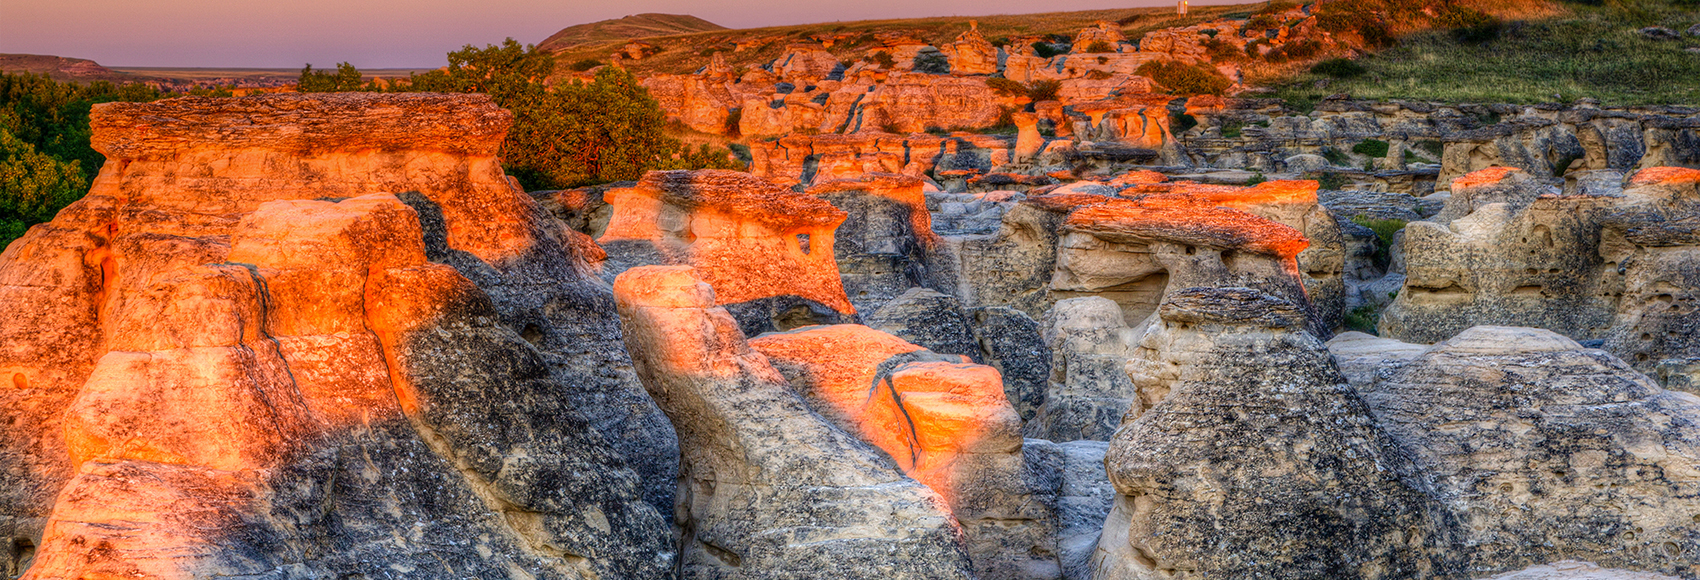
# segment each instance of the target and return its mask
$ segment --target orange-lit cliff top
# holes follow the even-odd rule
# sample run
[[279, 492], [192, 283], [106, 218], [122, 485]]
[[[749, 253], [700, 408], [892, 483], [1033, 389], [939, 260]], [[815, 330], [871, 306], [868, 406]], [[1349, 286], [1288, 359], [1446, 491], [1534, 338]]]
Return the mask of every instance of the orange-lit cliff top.
[[1499, 182], [1511, 174], [1520, 170], [1513, 167], [1495, 166], [1473, 172], [1457, 178], [1452, 183], [1453, 190], [1463, 189], [1481, 186]]
[[397, 151], [429, 151], [464, 155], [495, 156], [511, 122], [511, 113], [494, 105], [485, 94], [446, 94], [313, 93], [307, 94], [272, 94], [230, 98], [183, 97], [146, 103], [115, 102], [95, 105], [91, 113], [92, 147], [112, 159], [166, 159], [186, 151], [215, 147], [220, 150], [265, 149], [308, 156], [334, 152]]
[[1173, 184], [1157, 184], [1132, 187], [1120, 193], [1125, 197], [1138, 197], [1135, 193], [1150, 194], [1140, 198], [1149, 204], [1195, 205], [1199, 204], [1232, 207], [1268, 204], [1317, 204], [1318, 181], [1307, 180], [1282, 180], [1265, 182], [1249, 188], [1230, 186], [1217, 186], [1194, 184], [1184, 182]]
[[673, 204], [693, 209], [701, 208], [718, 210], [779, 226], [835, 226], [846, 218], [847, 214], [823, 200], [811, 195], [802, 194], [767, 180], [742, 172], [722, 170], [674, 171], [652, 171], [645, 174], [631, 191], [639, 192]]
[[1113, 200], [1076, 209], [1065, 221], [1065, 226], [1114, 242], [1162, 241], [1245, 251], [1291, 259], [1310, 245], [1302, 233], [1290, 227], [1240, 210], [1204, 205], [1149, 205], [1140, 200]]
[[1631, 178], [1630, 183], [1634, 185], [1655, 184], [1687, 184], [1700, 183], [1700, 169], [1695, 169], [1679, 167], [1652, 167], [1640, 171]]

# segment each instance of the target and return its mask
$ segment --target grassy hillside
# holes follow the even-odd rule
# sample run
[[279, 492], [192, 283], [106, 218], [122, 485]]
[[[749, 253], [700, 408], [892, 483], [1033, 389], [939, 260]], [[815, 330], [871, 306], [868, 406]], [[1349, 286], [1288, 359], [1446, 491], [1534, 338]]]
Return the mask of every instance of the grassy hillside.
[[1505, 21], [1467, 33], [1429, 31], [1403, 36], [1395, 47], [1356, 60], [1362, 71], [1345, 67], [1332, 76], [1307, 72], [1283, 79], [1271, 79], [1278, 96], [1301, 102], [1312, 102], [1329, 94], [1345, 93], [1357, 98], [1516, 103], [1567, 102], [1588, 96], [1610, 104], [1700, 104], [1700, 50], [1700, 37], [1684, 36], [1678, 40], [1650, 40], [1637, 32], [1644, 26], [1663, 26], [1681, 33], [1700, 22], [1700, 0], [1596, 0], [1592, 3], [1564, 2], [1564, 13], [1544, 18]]
[[[1261, 2], [1247, 5], [1193, 7], [1188, 18], [1178, 18], [1173, 7], [1118, 9], [1028, 14], [838, 22], [707, 32], [646, 39], [663, 51], [638, 61], [625, 61], [625, 66], [637, 74], [669, 73], [674, 74], [690, 73], [703, 66], [714, 52], [724, 52], [728, 63], [734, 66], [759, 66], [779, 57], [790, 43], [813, 42], [816, 36], [837, 36], [832, 47], [825, 49], [847, 61], [862, 58], [868, 49], [879, 44], [876, 33], [902, 33], [935, 45], [948, 43], [969, 29], [970, 20], [977, 21], [982, 34], [995, 43], [1012, 36], [1060, 35], [1071, 38], [1078, 30], [1101, 20], [1117, 22], [1131, 39], [1151, 30], [1202, 22], [1230, 14], [1242, 18], [1265, 5]], [[592, 61], [607, 62], [611, 54], [623, 46], [624, 40], [552, 51], [563, 65]], [[744, 43], [745, 50], [735, 50], [734, 42]]]
[[726, 29], [721, 26], [694, 16], [648, 13], [568, 27], [556, 32], [537, 46], [546, 50], [561, 50], [580, 46], [623, 42], [629, 39], [685, 34]]

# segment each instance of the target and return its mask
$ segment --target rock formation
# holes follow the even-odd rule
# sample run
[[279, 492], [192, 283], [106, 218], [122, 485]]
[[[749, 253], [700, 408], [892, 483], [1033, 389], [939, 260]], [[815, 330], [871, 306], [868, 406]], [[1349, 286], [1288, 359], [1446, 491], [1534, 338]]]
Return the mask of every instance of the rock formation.
[[1567, 196], [1518, 170], [1501, 167], [1474, 172], [1455, 181], [1445, 207], [1432, 221], [1414, 222], [1406, 227], [1402, 248], [1406, 275], [1403, 289], [1381, 319], [1382, 334], [1404, 340], [1434, 342], [1476, 324], [1504, 324], [1546, 328], [1579, 340], [1603, 340], [1606, 348], [1629, 361], [1638, 369], [1679, 385], [1691, 380], [1692, 360], [1700, 356], [1700, 343], [1694, 342], [1694, 306], [1700, 286], [1700, 243], [1690, 223], [1700, 208], [1700, 170], [1661, 168], [1640, 171], [1621, 193], [1579, 191]]
[[587, 271], [584, 248], [501, 175], [495, 154], [510, 119], [483, 96], [332, 94], [106, 104], [93, 111], [94, 146], [109, 158], [89, 195], [0, 254], [0, 305], [17, 316], [4, 325], [0, 365], [15, 385], [0, 400], [10, 416], [0, 440], [4, 478], [0, 524], [13, 547], [11, 569], [28, 566], [25, 578], [262, 576], [280, 577], [447, 576], [574, 578], [658, 575], [673, 566], [668, 527], [649, 501], [671, 502], [671, 487], [646, 489], [644, 477], [672, 478], [672, 435], [646, 424], [655, 408], [636, 387], [606, 308], [612, 297]]
[[[685, 578], [971, 578], [972, 572], [949, 507], [939, 495], [903, 475], [888, 457], [819, 417], [759, 351], [752, 350], [731, 315], [717, 304], [714, 290], [686, 266], [650, 266], [628, 270], [616, 280], [615, 289], [628, 347], [649, 392], [673, 421], [682, 443], [683, 467], [677, 520], [682, 528], [681, 573]], [[950, 448], [949, 442], [927, 440], [938, 452]], [[952, 424], [948, 414], [940, 417], [942, 427]]]
[[766, 355], [821, 415], [883, 450], [902, 471], [943, 495], [961, 524], [978, 578], [1056, 578], [1059, 572], [1056, 554], [1056, 495], [1060, 482], [1053, 471], [1030, 468], [1023, 452], [1019, 418], [1004, 397], [1002, 381], [995, 369], [970, 363], [962, 357], [935, 353], [862, 325], [817, 326], [786, 333], [767, 334], [751, 341], [752, 348]]
[[750, 334], [840, 320], [857, 313], [845, 295], [834, 256], [835, 231], [847, 215], [820, 198], [801, 194], [744, 173], [717, 170], [648, 172], [634, 187], [607, 191], [603, 197], [612, 208], [610, 221], [598, 241], [610, 254], [603, 276], [608, 279], [633, 266], [665, 264], [693, 266], [716, 290], [716, 297], [738, 318], [743, 329]]
[[1415, 453], [1419, 465], [1440, 500], [1457, 515], [1468, 569], [1479, 572], [1507, 571], [1563, 559], [1582, 559], [1609, 567], [1694, 577], [1700, 557], [1700, 494], [1700, 397], [1663, 390], [1619, 359], [1546, 330], [1482, 326], [1467, 330], [1408, 361], [1384, 362], [1379, 380], [1361, 392], [1382, 426]]
[[1106, 464], [1118, 496], [1094, 555], [1095, 576], [1099, 580], [1181, 577], [1461, 578], [1450, 547], [1451, 520], [1428, 494], [1407, 452], [1378, 428], [1371, 411], [1338, 372], [1320, 342], [1303, 330], [1306, 316], [1296, 305], [1253, 289], [1188, 288], [1167, 297], [1126, 369], [1145, 402], [1132, 409], [1110, 443]]

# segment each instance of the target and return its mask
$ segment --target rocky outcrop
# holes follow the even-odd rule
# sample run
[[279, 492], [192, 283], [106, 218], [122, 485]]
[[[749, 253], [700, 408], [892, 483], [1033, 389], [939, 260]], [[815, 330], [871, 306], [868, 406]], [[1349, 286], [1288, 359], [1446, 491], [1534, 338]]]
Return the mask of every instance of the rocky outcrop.
[[671, 487], [645, 484], [672, 478], [672, 435], [645, 424], [654, 405], [633, 384], [606, 309], [611, 296], [588, 272], [586, 248], [501, 175], [495, 154], [510, 118], [484, 96], [333, 94], [102, 104], [93, 112], [94, 146], [109, 158], [89, 195], [0, 254], [0, 303], [9, 314], [0, 361], [14, 386], [0, 401], [11, 418], [0, 433], [0, 522], [28, 578], [107, 577], [195, 578], [216, 576], [369, 577], [396, 573], [501, 577], [519, 569], [536, 578], [655, 576], [673, 566], [668, 527], [651, 503], [671, 503]]
[[970, 363], [963, 357], [935, 353], [867, 327], [840, 324], [766, 335], [751, 341], [751, 347], [767, 356], [821, 415], [886, 452], [901, 470], [944, 496], [963, 529], [977, 576], [988, 578], [1056, 578], [1058, 571], [1056, 558], [1055, 501], [1059, 483], [1054, 472], [1030, 468], [1023, 452], [1019, 418], [1004, 398], [1002, 382], [995, 369]]
[[[958, 437], [875, 440], [910, 452], [887, 456], [819, 416], [839, 407], [807, 403], [759, 351], [752, 350], [729, 312], [718, 306], [713, 289], [686, 266], [640, 267], [623, 273], [614, 283], [627, 343], [645, 385], [673, 422], [682, 442], [683, 468], [677, 519], [682, 527], [681, 574], [687, 578], [970, 578], [972, 570], [949, 506], [941, 496], [899, 472], [899, 464], [944, 478], [947, 490]], [[945, 413], [925, 432], [964, 433], [971, 446], [999, 431], [973, 419], [988, 411], [966, 406], [967, 414]], [[953, 389], [967, 384], [904, 380], [905, 385], [935, 385], [914, 389], [915, 395], [949, 406]], [[907, 401], [882, 397], [867, 402], [885, 405], [884, 427], [903, 427], [910, 422], [892, 423]], [[830, 396], [868, 393], [860, 383], [853, 392], [809, 390], [811, 401], [839, 402]], [[812, 352], [807, 361], [827, 361], [833, 356], [858, 356], [857, 350]], [[922, 363], [908, 378], [919, 379], [942, 363]], [[916, 431], [892, 430], [894, 436]]]
[[1122, 415], [1134, 406], [1137, 391], [1123, 369], [1137, 344], [1137, 336], [1125, 321], [1121, 308], [1114, 301], [1101, 297], [1082, 297], [1059, 300], [1045, 315], [1044, 335], [1052, 356], [1047, 389], [1038, 412], [1026, 425], [1028, 436], [1057, 441], [1095, 440], [1108, 441], [1120, 424]]
[[1406, 275], [1403, 289], [1380, 320], [1381, 334], [1409, 341], [1436, 342], [1473, 325], [1494, 324], [1540, 327], [1580, 340], [1604, 340], [1605, 347], [1644, 372], [1674, 376], [1677, 383], [1686, 380], [1686, 361], [1700, 355], [1700, 344], [1693, 343], [1693, 304], [1700, 287], [1700, 274], [1694, 271], [1700, 240], [1694, 237], [1691, 223], [1700, 202], [1700, 171], [1677, 168], [1642, 170], [1621, 193], [1582, 191], [1567, 196], [1512, 168], [1491, 168], [1455, 180], [1444, 210], [1431, 222], [1413, 222], [1405, 228], [1402, 245]]
[[971, 75], [990, 75], [999, 72], [999, 50], [980, 34], [975, 23], [971, 21], [969, 30], [958, 36], [955, 41], [941, 46], [940, 50], [948, 60], [951, 74], [964, 76]]
[[1588, 348], [1544, 329], [1473, 327], [1408, 361], [1383, 363], [1381, 378], [1361, 392], [1383, 427], [1410, 448], [1438, 497], [1459, 519], [1463, 556], [1473, 572], [1507, 571], [1564, 559], [1583, 559], [1608, 567], [1694, 577], [1700, 549], [1700, 531], [1693, 519], [1700, 511], [1696, 490], [1700, 466], [1700, 398], [1664, 390], [1611, 354]]
[[802, 194], [745, 173], [717, 170], [648, 172], [634, 187], [607, 191], [603, 197], [613, 209], [607, 228], [597, 241], [610, 255], [602, 276], [612, 278], [630, 267], [657, 264], [693, 266], [716, 290], [716, 295], [749, 334], [794, 328], [808, 324], [837, 322], [855, 315], [857, 309], [846, 299], [834, 256], [835, 232], [847, 215], [822, 199]]
[[1191, 288], [1173, 293], [1154, 317], [1127, 369], [1146, 403], [1133, 407], [1110, 443], [1106, 463], [1117, 497], [1094, 556], [1095, 578], [1231, 577], [1424, 578], [1462, 577], [1449, 553], [1451, 520], [1429, 496], [1410, 458], [1395, 440], [1379, 429], [1370, 410], [1338, 372], [1320, 342], [1303, 330], [1306, 318], [1298, 306], [1256, 290]]
[[825, 200], [849, 216], [835, 231], [833, 250], [843, 287], [851, 303], [861, 312], [871, 312], [910, 288], [933, 286], [927, 265], [927, 255], [938, 247], [939, 239], [933, 231], [920, 179], [899, 174], [869, 173], [858, 178], [829, 181], [809, 188], [808, 193]]

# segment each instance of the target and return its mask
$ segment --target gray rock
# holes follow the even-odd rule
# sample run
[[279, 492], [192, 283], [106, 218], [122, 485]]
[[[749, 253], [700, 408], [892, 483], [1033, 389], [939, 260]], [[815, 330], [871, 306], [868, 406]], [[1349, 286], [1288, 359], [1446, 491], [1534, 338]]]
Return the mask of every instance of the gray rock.
[[1694, 577], [1700, 551], [1700, 528], [1694, 525], [1700, 506], [1700, 398], [1664, 390], [1617, 358], [1545, 330], [1483, 326], [1470, 329], [1387, 371], [1386, 375], [1361, 392], [1382, 426], [1412, 450], [1438, 498], [1459, 517], [1463, 557], [1476, 572], [1504, 571], [1561, 559], [1584, 559], [1605, 566]]
[[1408, 453], [1377, 427], [1371, 412], [1339, 372], [1322, 344], [1303, 330], [1304, 316], [1299, 307], [1255, 290], [1190, 288], [1170, 294], [1127, 368], [1143, 394], [1162, 395], [1150, 409], [1131, 411], [1111, 441], [1105, 464], [1118, 495], [1098, 545], [1094, 578], [1101, 580], [1157, 578], [1174, 569], [1202, 577], [1245, 578], [1462, 578], [1461, 570], [1447, 553], [1453, 526], [1439, 504], [1430, 499]]
[[1021, 311], [1007, 307], [996, 306], [970, 309], [968, 313], [973, 323], [973, 332], [981, 348], [985, 363], [997, 368], [1002, 373], [1007, 398], [1024, 421], [1030, 420], [1043, 404], [1049, 379], [1052, 354], [1044, 339], [1038, 323]]
[[1045, 315], [1045, 338], [1052, 354], [1050, 380], [1042, 406], [1025, 427], [1026, 436], [1064, 442], [1079, 440], [1108, 440], [1125, 412], [1134, 405], [1136, 392], [1123, 369], [1137, 339], [1134, 329], [1127, 326], [1119, 306], [1106, 298], [1085, 297], [1061, 300]]
[[973, 333], [970, 320], [955, 297], [925, 288], [913, 287], [889, 301], [878, 311], [865, 315], [866, 326], [883, 331], [938, 353], [964, 355], [977, 362], [985, 360], [981, 348]]
[[1292, 173], [1301, 173], [1322, 172], [1332, 167], [1328, 160], [1319, 155], [1311, 154], [1300, 154], [1288, 157], [1284, 160], [1286, 171]]
[[1680, 40], [1682, 35], [1676, 31], [1662, 26], [1650, 26], [1638, 29], [1638, 34], [1647, 39], [1659, 41], [1671, 41]]
[[1063, 484], [1057, 501], [1059, 525], [1057, 544], [1065, 580], [1087, 580], [1091, 578], [1091, 557], [1096, 547], [1105, 520], [1114, 502], [1116, 492], [1108, 479], [1104, 466], [1104, 458], [1108, 448], [1108, 442], [1082, 440], [1057, 445], [1065, 457], [1061, 470]]

